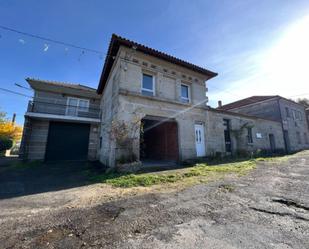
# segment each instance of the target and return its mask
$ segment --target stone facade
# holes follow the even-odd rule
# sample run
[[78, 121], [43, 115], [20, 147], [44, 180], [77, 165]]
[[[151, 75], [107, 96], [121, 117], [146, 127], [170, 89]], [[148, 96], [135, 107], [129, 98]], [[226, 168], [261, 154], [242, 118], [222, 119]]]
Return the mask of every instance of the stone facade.
[[[95, 90], [84, 89], [78, 85], [79, 89], [72, 88], [72, 85], [63, 83], [60, 84], [47, 82], [38, 80], [31, 80], [29, 83], [34, 90], [34, 94], [33, 101], [30, 102], [25, 117], [24, 129], [23, 134], [20, 151], [20, 156], [26, 160], [45, 160], [49, 129], [50, 122], [61, 122], [73, 124], [76, 123], [84, 123], [89, 124], [90, 129], [89, 133], [88, 156], [88, 160], [97, 160], [97, 150], [99, 146], [99, 113], [100, 96], [96, 94]], [[87, 111], [82, 111], [76, 114], [76, 116], [68, 115], [67, 111], [68, 107], [68, 98], [72, 97], [89, 100], [89, 107]]]
[[[270, 151], [271, 149], [269, 135], [273, 133], [275, 140], [275, 147], [276, 151], [284, 151], [284, 143], [282, 130], [280, 122], [260, 118], [252, 117], [235, 113], [231, 113], [212, 109], [207, 112], [206, 139], [206, 149], [208, 156], [219, 152], [225, 155], [227, 154], [225, 145], [224, 130], [225, 129], [223, 120], [225, 119], [230, 121], [231, 137], [231, 145], [232, 153], [236, 153], [238, 151], [243, 151], [254, 152], [258, 150], [263, 150]], [[250, 127], [252, 131], [252, 142], [248, 143], [248, 132], [246, 127]]]
[[[106, 164], [112, 167], [116, 164], [117, 160], [122, 157], [126, 150], [122, 149], [116, 142], [112, 135], [112, 124], [118, 122], [123, 122], [129, 126], [128, 130], [132, 129], [131, 125], [140, 122], [145, 116], [153, 116], [167, 120], [170, 119], [177, 122], [178, 128], [179, 160], [183, 160], [196, 157], [194, 130], [194, 123], [206, 123], [206, 106], [207, 102], [206, 93], [206, 87], [205, 83], [208, 77], [164, 61], [136, 52], [133, 57], [130, 50], [126, 48], [120, 48], [118, 59], [114, 64], [114, 67], [110, 75], [104, 91], [101, 102], [102, 114], [101, 135], [102, 145], [98, 155], [102, 163]], [[143, 96], [141, 92], [141, 85], [143, 72], [154, 76], [155, 84], [155, 92], [154, 96]], [[190, 87], [190, 103], [182, 103], [180, 100], [180, 86], [183, 82]], [[133, 151], [137, 158], [140, 158], [140, 133], [138, 128], [134, 135], [129, 134], [133, 139]], [[130, 60], [125, 60], [119, 59], [128, 57], [131, 56]]]
[[[22, 148], [24, 158], [33, 159], [44, 159], [48, 136], [49, 122], [56, 120], [63, 122], [81, 122], [91, 124], [88, 148], [88, 159], [93, 160], [98, 159], [104, 164], [110, 167], [128, 163], [137, 162], [152, 150], [156, 150], [153, 156], [161, 153], [162, 158], [183, 161], [201, 156], [228, 155], [241, 151], [254, 152], [258, 150], [281, 151], [287, 146], [285, 137], [289, 139], [290, 150], [299, 150], [307, 147], [309, 141], [305, 138], [308, 134], [307, 123], [304, 111], [298, 104], [281, 98], [277, 98], [229, 111], [216, 110], [207, 106], [208, 98], [206, 94], [208, 90], [206, 85], [207, 81], [217, 74], [212, 72], [136, 43], [113, 35], [97, 91], [78, 85], [46, 83], [30, 79], [30, 84], [35, 91], [34, 102], [26, 114]], [[78, 113], [75, 118], [67, 115], [68, 96], [89, 99], [89, 111], [99, 105], [98, 111], [92, 113], [88, 111]], [[142, 86], [146, 76], [151, 89]], [[163, 155], [171, 148], [171, 152], [167, 156]], [[286, 107], [292, 114], [287, 116]], [[229, 133], [225, 130], [229, 122]], [[143, 148], [146, 144], [147, 152]], [[44, 105], [39, 104], [44, 101]], [[227, 142], [227, 133], [229, 138]]]
[[[114, 63], [102, 96], [101, 103], [102, 112], [101, 135], [102, 146], [98, 152], [98, 156], [101, 162], [113, 168], [122, 156], [127, 153], [126, 149], [119, 145], [113, 135], [113, 124], [120, 122], [125, 123], [128, 127], [128, 136], [132, 138], [132, 150], [138, 160], [140, 156], [140, 133], [139, 126], [142, 119], [149, 116], [159, 118], [163, 120], [171, 120], [177, 123], [178, 131], [178, 138], [179, 162], [197, 157], [195, 129], [195, 124], [202, 124], [204, 128], [205, 152], [207, 157], [217, 152], [226, 154], [224, 136], [223, 119], [231, 119], [232, 129], [238, 129], [244, 124], [252, 124], [253, 142], [248, 145], [246, 135], [242, 134], [239, 141], [232, 137], [232, 153], [238, 150], [255, 151], [259, 149], [271, 150], [269, 135], [273, 134], [275, 138], [275, 146], [277, 150], [283, 150], [284, 146], [282, 130], [280, 122], [238, 114], [217, 112], [210, 109], [207, 105], [208, 98], [206, 96], [207, 89], [206, 84], [207, 76], [203, 75], [136, 51], [132, 53], [132, 49], [121, 47]], [[143, 73], [153, 76], [155, 89], [154, 96], [143, 96], [141, 88]], [[190, 99], [189, 103], [182, 103], [181, 98], [181, 83], [189, 86]], [[132, 127], [138, 123], [137, 127]]]
[[241, 113], [274, 120], [281, 122], [284, 133], [286, 148], [289, 151], [296, 151], [309, 148], [308, 136], [309, 133], [307, 120], [304, 106], [301, 105], [293, 101], [278, 96], [271, 99], [242, 106], [235, 108], [229, 110], [233, 112]]

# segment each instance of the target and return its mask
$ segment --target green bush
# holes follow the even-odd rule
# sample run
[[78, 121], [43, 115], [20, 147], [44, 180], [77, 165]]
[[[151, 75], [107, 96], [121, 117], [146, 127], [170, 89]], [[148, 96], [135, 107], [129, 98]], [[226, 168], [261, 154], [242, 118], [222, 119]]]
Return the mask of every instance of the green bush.
[[0, 137], [0, 152], [2, 152], [6, 150], [10, 150], [8, 149], [12, 148], [13, 144], [13, 140], [10, 139], [6, 137]]

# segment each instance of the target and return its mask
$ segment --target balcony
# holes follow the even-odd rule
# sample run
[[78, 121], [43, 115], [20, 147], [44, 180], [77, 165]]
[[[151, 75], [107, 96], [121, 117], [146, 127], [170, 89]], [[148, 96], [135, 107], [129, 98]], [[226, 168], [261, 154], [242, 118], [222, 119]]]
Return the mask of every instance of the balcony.
[[87, 107], [75, 106], [72, 105], [55, 103], [43, 101], [29, 101], [26, 116], [32, 117], [52, 119], [74, 120], [79, 121], [100, 122], [100, 110], [99, 106], [91, 105]]

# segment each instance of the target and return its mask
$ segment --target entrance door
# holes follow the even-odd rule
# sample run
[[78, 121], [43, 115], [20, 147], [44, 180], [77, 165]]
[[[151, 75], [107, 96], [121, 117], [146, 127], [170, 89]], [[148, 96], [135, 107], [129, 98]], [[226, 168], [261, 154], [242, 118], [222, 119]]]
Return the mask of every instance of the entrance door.
[[195, 135], [196, 149], [197, 157], [202, 157], [206, 155], [205, 150], [205, 144], [204, 129], [204, 125], [200, 124], [195, 124]]
[[231, 153], [231, 143], [230, 126], [230, 120], [226, 119], [223, 119], [224, 131], [225, 147], [227, 153]]
[[275, 152], [276, 147], [275, 142], [275, 138], [273, 134], [269, 134], [270, 146], [272, 152]]

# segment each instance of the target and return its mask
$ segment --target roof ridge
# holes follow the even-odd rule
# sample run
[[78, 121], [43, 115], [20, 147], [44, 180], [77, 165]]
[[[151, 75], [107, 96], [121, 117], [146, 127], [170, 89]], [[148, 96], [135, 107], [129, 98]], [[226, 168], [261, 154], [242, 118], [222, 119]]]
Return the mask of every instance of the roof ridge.
[[151, 56], [156, 57], [160, 59], [188, 69], [204, 75], [209, 77], [209, 79], [213, 77], [217, 76], [217, 73], [211, 71], [205, 68], [196, 65], [182, 59], [180, 59], [172, 55], [170, 55], [165, 52], [160, 51], [134, 41], [115, 34], [113, 33], [108, 47], [108, 51], [105, 60], [98, 87], [97, 92], [102, 93], [108, 79], [115, 57], [119, 50], [120, 46], [131, 47], [138, 51]]
[[78, 87], [87, 88], [87, 89], [96, 91], [96, 89], [89, 86], [83, 85], [84, 84], [74, 83], [59, 81], [45, 80], [37, 78], [38, 79], [34, 78], [27, 77], [26, 80], [27, 81], [35, 81], [47, 84], [52, 84], [61, 86], [62, 84], [62, 86], [73, 87]]

